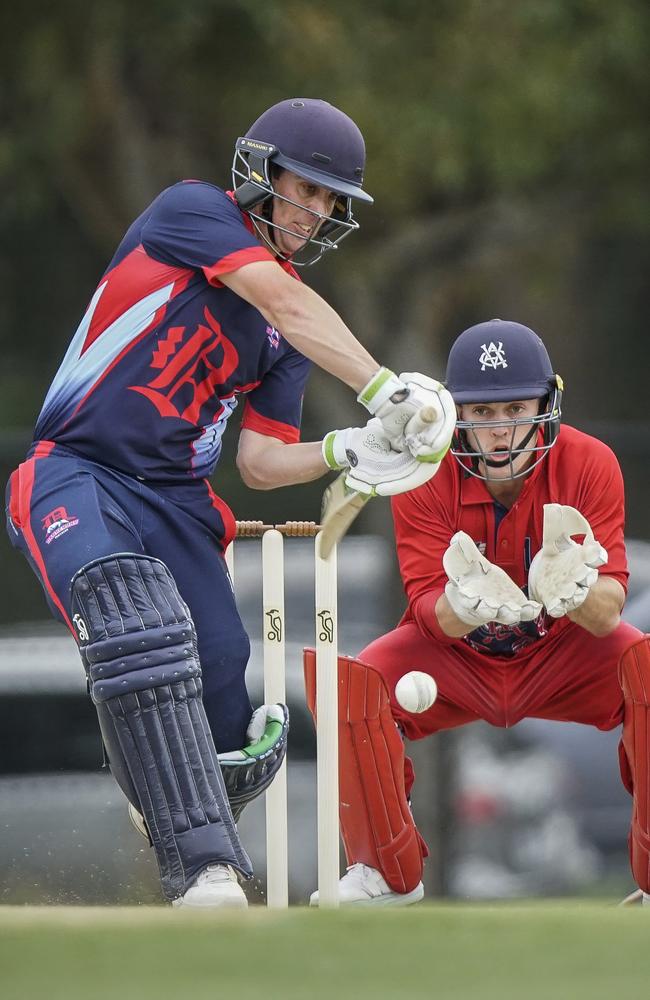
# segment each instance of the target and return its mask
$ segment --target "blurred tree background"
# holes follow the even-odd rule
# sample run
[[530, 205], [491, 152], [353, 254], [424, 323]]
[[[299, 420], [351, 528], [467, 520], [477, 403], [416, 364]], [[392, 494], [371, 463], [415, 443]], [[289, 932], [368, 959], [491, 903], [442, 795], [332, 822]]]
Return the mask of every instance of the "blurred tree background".
[[[229, 186], [233, 142], [267, 106], [288, 96], [322, 96], [355, 118], [366, 138], [368, 161], [365, 185], [376, 205], [358, 211], [361, 231], [303, 277], [330, 301], [377, 359], [400, 370], [420, 369], [442, 376], [449, 344], [466, 325], [496, 316], [522, 321], [539, 331], [567, 385], [565, 418], [607, 440], [620, 455], [628, 487], [628, 533], [648, 538], [650, 427], [644, 399], [650, 356], [645, 288], [650, 242], [647, 190], [648, 140], [648, 5], [642, 0], [434, 0], [298, 2], [223, 0], [140, 0], [139, 4], [33, 0], [28, 10], [4, 4], [0, 19], [0, 179], [2, 184], [0, 282], [0, 469], [4, 478], [25, 452], [42, 398], [107, 261], [128, 224], [164, 186], [187, 176]], [[232, 466], [237, 429], [230, 427], [228, 450], [213, 484], [240, 516], [317, 518], [322, 483], [259, 495], [243, 488]], [[326, 429], [364, 419], [351, 391], [319, 371], [312, 378], [306, 399], [303, 438], [319, 438]], [[2, 619], [44, 617], [36, 582], [19, 557], [10, 555], [2, 534]], [[378, 502], [363, 516], [365, 529], [388, 530], [387, 505]]]

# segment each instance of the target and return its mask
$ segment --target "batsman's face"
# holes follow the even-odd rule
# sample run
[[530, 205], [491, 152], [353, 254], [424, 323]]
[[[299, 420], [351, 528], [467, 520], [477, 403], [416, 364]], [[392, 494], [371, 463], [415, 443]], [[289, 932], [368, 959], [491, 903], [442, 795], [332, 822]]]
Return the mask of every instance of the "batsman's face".
[[329, 217], [335, 206], [338, 196], [327, 189], [300, 177], [285, 169], [273, 183], [274, 189], [283, 198], [274, 198], [271, 211], [271, 221], [282, 229], [273, 230], [273, 241], [282, 254], [290, 256], [306, 245], [308, 239], [315, 235], [324, 221], [316, 213]]
[[534, 441], [524, 444], [525, 440], [531, 432], [532, 424], [528, 419], [537, 416], [539, 403], [537, 399], [519, 401], [460, 404], [459, 409], [459, 420], [474, 422], [479, 426], [466, 430], [470, 450], [484, 453], [489, 464], [483, 461], [479, 463], [483, 473], [489, 480], [510, 479], [513, 473], [520, 473], [535, 460], [531, 453], [514, 456], [512, 463], [507, 460], [512, 452], [517, 450], [520, 446], [530, 448]]

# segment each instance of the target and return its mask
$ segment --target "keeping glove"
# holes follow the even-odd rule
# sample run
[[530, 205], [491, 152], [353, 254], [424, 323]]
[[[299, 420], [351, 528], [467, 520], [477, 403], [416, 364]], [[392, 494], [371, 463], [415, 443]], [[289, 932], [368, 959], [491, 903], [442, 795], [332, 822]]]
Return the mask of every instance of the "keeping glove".
[[449, 579], [444, 591], [454, 612], [460, 620], [475, 627], [494, 621], [506, 625], [512, 625], [535, 619], [542, 610], [541, 604], [529, 599], [501, 568], [491, 563], [483, 556], [467, 533], [460, 531], [453, 536], [450, 544], [443, 557], [443, 566]]
[[[595, 539], [588, 521], [579, 511], [570, 506], [553, 503], [544, 505], [543, 538], [542, 549], [533, 557], [528, 576], [528, 585], [531, 596], [542, 603], [551, 617], [559, 618], [581, 606], [598, 577], [597, 568], [607, 563], [607, 552]], [[584, 534], [584, 540], [580, 545], [570, 537], [575, 534]]]
[[347, 469], [345, 484], [348, 489], [369, 496], [390, 496], [405, 492], [422, 485], [435, 475], [440, 463], [419, 462], [408, 450], [401, 452], [393, 450], [379, 418], [372, 418], [365, 427], [331, 431], [325, 437], [322, 444], [322, 455], [329, 468], [337, 470]]
[[[456, 421], [456, 408], [450, 393], [438, 381], [418, 373], [403, 373], [398, 377], [388, 369], [382, 367], [364, 388], [357, 398], [371, 413], [379, 418], [393, 448], [399, 451], [407, 449], [420, 461], [437, 463], [443, 458], [450, 445]], [[425, 408], [432, 408], [435, 412], [435, 421], [426, 423], [417, 417]]]

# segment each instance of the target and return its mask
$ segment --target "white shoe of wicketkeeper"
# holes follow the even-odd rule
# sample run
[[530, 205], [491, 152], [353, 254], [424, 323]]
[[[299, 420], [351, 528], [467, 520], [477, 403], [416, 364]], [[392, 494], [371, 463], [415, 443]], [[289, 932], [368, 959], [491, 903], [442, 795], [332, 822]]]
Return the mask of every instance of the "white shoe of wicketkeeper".
[[197, 877], [194, 882], [186, 891], [184, 895], [173, 901], [172, 906], [177, 907], [208, 908], [246, 908], [248, 904], [246, 897], [238, 881], [235, 870], [228, 865], [220, 864], [213, 864], [207, 866]]
[[[345, 875], [339, 880], [339, 900], [341, 905], [362, 906], [404, 906], [417, 902], [423, 898], [424, 888], [421, 881], [410, 893], [397, 893], [391, 889], [379, 871], [362, 863], [356, 863], [348, 868]], [[319, 906], [319, 894], [317, 890], [310, 895], [310, 906]]]

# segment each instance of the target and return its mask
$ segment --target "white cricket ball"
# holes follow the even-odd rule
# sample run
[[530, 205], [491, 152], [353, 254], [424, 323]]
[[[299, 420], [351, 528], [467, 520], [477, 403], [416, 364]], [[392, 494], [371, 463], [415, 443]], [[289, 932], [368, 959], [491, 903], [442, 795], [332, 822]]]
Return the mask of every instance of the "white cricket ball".
[[416, 714], [424, 712], [433, 705], [437, 697], [437, 686], [435, 680], [428, 674], [418, 671], [412, 671], [403, 675], [396, 684], [395, 691], [396, 698], [400, 706], [407, 711]]

